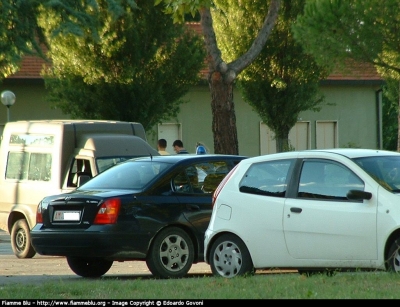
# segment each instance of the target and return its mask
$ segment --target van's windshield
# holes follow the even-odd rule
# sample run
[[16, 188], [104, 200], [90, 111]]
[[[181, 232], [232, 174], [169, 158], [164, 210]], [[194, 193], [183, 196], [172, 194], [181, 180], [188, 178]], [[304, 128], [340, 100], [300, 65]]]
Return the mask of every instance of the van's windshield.
[[105, 157], [97, 158], [96, 160], [96, 164], [98, 172], [99, 173], [101, 173], [107, 169], [115, 165], [130, 159], [133, 158], [138, 157], [140, 156], [115, 156], [111, 157]]

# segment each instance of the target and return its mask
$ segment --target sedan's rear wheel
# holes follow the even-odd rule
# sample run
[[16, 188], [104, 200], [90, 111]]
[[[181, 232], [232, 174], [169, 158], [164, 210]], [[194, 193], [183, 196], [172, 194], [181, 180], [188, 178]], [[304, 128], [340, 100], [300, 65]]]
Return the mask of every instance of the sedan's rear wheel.
[[212, 245], [210, 252], [210, 263], [211, 269], [214, 275], [230, 278], [232, 277], [246, 275], [253, 275], [255, 271], [249, 251], [243, 241], [237, 236], [230, 234], [225, 234], [218, 238]]
[[94, 278], [100, 277], [106, 273], [112, 267], [113, 261], [106, 260], [101, 258], [95, 258], [73, 257], [66, 257], [69, 266], [74, 273], [78, 275], [83, 277]]
[[170, 227], [160, 232], [156, 237], [153, 242], [146, 260], [147, 265], [152, 274], [156, 277], [161, 278], [180, 278], [185, 276], [191, 268], [194, 257], [194, 249], [192, 240], [185, 231], [177, 227]]
[[400, 273], [400, 238], [393, 242], [389, 251], [387, 261], [387, 270], [391, 272]]
[[13, 225], [11, 231], [11, 243], [12, 249], [15, 255], [19, 258], [31, 258], [35, 256], [36, 252], [31, 244], [30, 239], [30, 230], [27, 221], [24, 219], [18, 219]]

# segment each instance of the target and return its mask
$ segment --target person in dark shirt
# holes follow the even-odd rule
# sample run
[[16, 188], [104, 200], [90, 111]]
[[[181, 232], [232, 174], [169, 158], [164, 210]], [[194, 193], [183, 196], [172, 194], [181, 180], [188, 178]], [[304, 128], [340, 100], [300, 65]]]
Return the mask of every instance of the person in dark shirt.
[[172, 145], [174, 149], [174, 151], [178, 154], [188, 154], [189, 152], [184, 148], [183, 143], [181, 140], [175, 140]]

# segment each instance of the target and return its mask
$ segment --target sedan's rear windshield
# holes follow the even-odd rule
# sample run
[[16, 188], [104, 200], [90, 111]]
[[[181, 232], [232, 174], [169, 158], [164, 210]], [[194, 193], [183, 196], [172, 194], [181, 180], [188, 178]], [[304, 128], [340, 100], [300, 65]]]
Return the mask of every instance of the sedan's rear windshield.
[[156, 177], [163, 173], [172, 166], [172, 164], [156, 162], [128, 161], [116, 165], [101, 173], [77, 189], [141, 189]]

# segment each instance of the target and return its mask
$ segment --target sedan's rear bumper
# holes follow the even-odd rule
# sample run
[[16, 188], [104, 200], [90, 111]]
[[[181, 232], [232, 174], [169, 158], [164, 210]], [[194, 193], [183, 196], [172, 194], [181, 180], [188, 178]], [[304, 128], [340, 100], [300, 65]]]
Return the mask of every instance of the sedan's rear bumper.
[[111, 233], [98, 230], [84, 229], [86, 230], [39, 230], [41, 225], [36, 225], [30, 232], [32, 245], [38, 254], [42, 255], [59, 256], [98, 257], [108, 258], [114, 260], [125, 260], [146, 259], [149, 238], [141, 238], [137, 235], [122, 233]]

